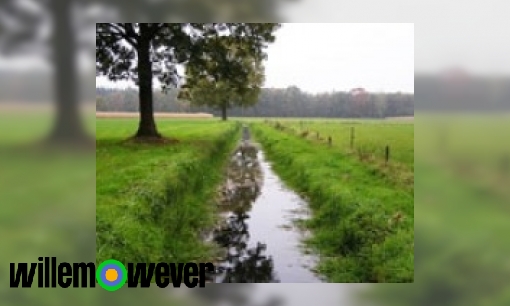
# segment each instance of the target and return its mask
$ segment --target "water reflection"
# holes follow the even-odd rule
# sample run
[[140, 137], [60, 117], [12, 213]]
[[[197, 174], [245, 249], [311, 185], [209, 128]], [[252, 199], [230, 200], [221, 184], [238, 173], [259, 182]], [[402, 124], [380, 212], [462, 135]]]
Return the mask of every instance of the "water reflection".
[[248, 141], [243, 141], [232, 157], [228, 170], [227, 179], [222, 191], [221, 209], [225, 217], [225, 224], [213, 233], [214, 241], [226, 250], [226, 254], [221, 262], [217, 264], [218, 270], [213, 282], [220, 283], [263, 283], [278, 282], [274, 272], [273, 259], [265, 254], [267, 247], [264, 243], [256, 242], [255, 246], [249, 247], [250, 234], [247, 221], [250, 217], [248, 213], [251, 209], [254, 202], [260, 194], [262, 182], [262, 174], [258, 160], [258, 148]]

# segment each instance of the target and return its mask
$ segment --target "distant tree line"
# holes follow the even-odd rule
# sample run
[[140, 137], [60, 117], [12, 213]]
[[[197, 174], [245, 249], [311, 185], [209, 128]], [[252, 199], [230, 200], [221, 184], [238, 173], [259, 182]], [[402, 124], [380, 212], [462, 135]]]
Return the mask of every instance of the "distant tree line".
[[[312, 94], [303, 91], [293, 86], [286, 88], [263, 88], [255, 105], [248, 107], [234, 107], [228, 110], [228, 116], [247, 117], [312, 117], [375, 118], [406, 116], [414, 116], [414, 95], [401, 93], [371, 93], [361, 96], [354, 96], [349, 92], [339, 92]], [[133, 89], [122, 90], [118, 89], [96, 88], [96, 110], [104, 112], [138, 112], [138, 92]], [[179, 92], [176, 88], [164, 94], [159, 91], [154, 91], [154, 108], [156, 112], [203, 112], [212, 113], [217, 116], [221, 115], [219, 110], [204, 106], [194, 106], [186, 101], [177, 98]]]
[[459, 111], [478, 112], [507, 112], [510, 108], [510, 77], [506, 76], [502, 77], [493, 76], [481, 77], [467, 75], [463, 77], [449, 78], [438, 75], [417, 74], [415, 77], [415, 87], [418, 98], [416, 108], [419, 111], [430, 111], [453, 112]]
[[[30, 103], [49, 102], [53, 102], [55, 98], [55, 90], [53, 86], [52, 74], [50, 72], [34, 70], [29, 72], [27, 71], [18, 71], [15, 69], [0, 69], [0, 102], [26, 102]], [[94, 98], [95, 77], [91, 70], [80, 73], [77, 77], [79, 84], [77, 95], [79, 100], [91, 102]]]

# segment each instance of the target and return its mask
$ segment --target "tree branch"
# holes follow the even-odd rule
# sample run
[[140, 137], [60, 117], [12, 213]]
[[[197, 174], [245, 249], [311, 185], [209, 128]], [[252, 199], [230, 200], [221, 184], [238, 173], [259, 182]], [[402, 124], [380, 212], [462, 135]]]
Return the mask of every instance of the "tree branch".
[[131, 36], [128, 32], [129, 30], [124, 26], [127, 24], [122, 25], [114, 23], [108, 23], [110, 29], [117, 31], [112, 33], [115, 34], [119, 35], [123, 38], [130, 44], [134, 47], [136, 48], [138, 46], [138, 42], [136, 32], [135, 34], [133, 29], [133, 32], [134, 36]]
[[133, 38], [135, 41], [136, 46], [135, 47], [138, 45], [138, 36], [135, 31], [132, 23], [124, 23], [124, 27], [126, 31], [126, 34]]

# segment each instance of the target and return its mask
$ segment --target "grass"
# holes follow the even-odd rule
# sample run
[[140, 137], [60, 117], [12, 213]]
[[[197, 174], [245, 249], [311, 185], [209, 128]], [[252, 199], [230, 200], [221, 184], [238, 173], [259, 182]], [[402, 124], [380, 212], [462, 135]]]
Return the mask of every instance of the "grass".
[[96, 151], [97, 217], [96, 261], [100, 262], [106, 259], [114, 258], [123, 262], [187, 262], [209, 260], [213, 250], [211, 246], [205, 245], [200, 234], [213, 225], [216, 219], [216, 212], [214, 203], [215, 187], [221, 182], [221, 171], [227, 156], [233, 148], [239, 128], [236, 123], [225, 123], [214, 121], [158, 120], [159, 131], [165, 136], [179, 139], [179, 143], [166, 145], [151, 145], [135, 144], [125, 141], [136, 129], [137, 120], [120, 119], [98, 119], [96, 127], [97, 147]]
[[326, 140], [331, 137], [333, 147], [343, 151], [351, 150], [351, 129], [354, 129], [354, 134], [353, 149], [356, 153], [360, 152], [372, 156], [376, 159], [381, 160], [385, 159], [385, 147], [389, 145], [390, 153], [390, 161], [406, 167], [412, 172], [414, 168], [414, 151], [412, 148], [414, 144], [414, 125], [413, 121], [392, 120], [321, 120], [317, 121], [303, 120], [284, 121], [283, 124], [290, 127], [295, 131], [300, 134], [306, 131], [309, 133], [308, 138], [311, 139], [316, 138], [316, 132], [318, 132], [320, 137]]
[[[45, 139], [53, 124], [53, 118], [50, 112], [29, 109], [30, 111], [0, 112], [0, 126], [5, 132], [0, 137], [0, 208], [0, 236], [5, 244], [9, 246], [1, 251], [0, 258], [4, 263], [17, 263], [22, 262], [37, 263], [40, 256], [57, 257], [57, 262], [94, 262], [96, 257], [96, 156], [91, 152], [66, 151], [60, 147], [50, 149], [40, 147], [40, 141]], [[123, 288], [114, 293], [99, 288], [84, 290], [77, 288], [36, 288], [38, 275], [35, 275], [32, 290], [14, 290], [9, 287], [9, 265], [5, 264], [0, 269], [0, 294], [2, 298], [2, 305], [11, 306], [54, 305], [109, 305], [116, 304], [129, 305], [150, 304], [183, 305], [176, 296], [154, 286], [140, 290], [132, 288]], [[93, 135], [96, 125], [95, 116], [86, 117], [87, 129]]]
[[[13, 146], [22, 146], [28, 144], [33, 144], [44, 140], [52, 130], [56, 115], [49, 111], [41, 111], [35, 110], [23, 112], [7, 110], [3, 113], [0, 113], [0, 130], [9, 131], [1, 134], [0, 137], [0, 147]], [[82, 114], [82, 118], [85, 132], [93, 137], [95, 129], [95, 117], [88, 114]]]
[[[431, 305], [508, 305], [510, 298], [507, 282], [509, 270], [506, 247], [510, 246], [505, 235], [508, 230], [509, 176], [502, 173], [498, 161], [507, 154], [510, 142], [504, 140], [510, 130], [508, 115], [475, 115], [463, 116], [418, 114], [416, 124], [416, 216], [416, 283], [412, 285], [379, 285], [366, 287], [372, 294], [371, 305], [389, 305], [393, 306], [418, 304]], [[94, 260], [95, 198], [94, 157], [58, 155], [43, 156], [39, 153], [11, 151], [9, 146], [38, 139], [43, 135], [41, 128], [50, 129], [44, 122], [51, 123], [46, 117], [24, 115], [19, 118], [0, 115], [0, 124], [6, 132], [0, 138], [0, 197], [2, 221], [0, 236], [9, 247], [4, 249], [0, 256], [4, 262], [36, 262], [38, 256], [57, 256], [59, 261], [76, 262]], [[140, 290], [124, 288], [117, 293], [107, 292], [99, 287], [95, 290], [52, 289], [8, 290], [8, 268], [5, 264], [0, 282], [2, 286], [3, 305], [67, 305], [71, 300], [74, 305], [90, 305], [156, 303], [170, 304], [168, 298], [173, 297], [168, 291], [155, 288]], [[131, 122], [122, 133], [111, 127], [115, 140], [133, 132]], [[449, 131], [445, 149], [440, 146], [444, 129]], [[459, 166], [459, 160], [464, 160], [470, 172]], [[25, 126], [27, 131], [19, 131], [19, 126]], [[330, 290], [346, 289], [340, 285]], [[98, 133], [102, 124], [98, 122]], [[21, 133], [14, 136], [11, 132]], [[106, 132], [103, 137], [109, 138]]]
[[[261, 142], [269, 157], [273, 161], [276, 172], [294, 188], [308, 197], [314, 215], [308, 224], [315, 236], [308, 243], [317, 249], [322, 259], [317, 270], [326, 276], [330, 282], [412, 282], [414, 277], [414, 190], [412, 181], [393, 179], [398, 173], [388, 172], [384, 168], [363, 162], [343, 150], [310, 141], [292, 133], [286, 133], [266, 124], [254, 123], [253, 128], [257, 140]], [[412, 133], [403, 134], [396, 133], [396, 137], [408, 137], [400, 142], [408, 144], [401, 147], [408, 152], [401, 156], [412, 155], [413, 149]], [[309, 123], [323, 129], [329, 123], [319, 123]], [[377, 130], [376, 124], [369, 123], [368, 129]], [[402, 175], [408, 176], [410, 171]], [[391, 130], [386, 133], [391, 135]]]
[[510, 156], [510, 144], [507, 140], [510, 129], [509, 113], [482, 113], [461, 114], [419, 113], [416, 122], [416, 177], [415, 210], [417, 217], [415, 226], [416, 240], [416, 283], [412, 286], [380, 286], [371, 288], [368, 292], [370, 299], [380, 305], [394, 306], [419, 304], [432, 305], [438, 304], [452, 306], [469, 305], [508, 305], [510, 301], [510, 292], [507, 281], [510, 270], [506, 248], [510, 248], [505, 234], [510, 228], [508, 221], [508, 204], [510, 200], [510, 170], [503, 161]]
[[[221, 170], [237, 136], [239, 125], [234, 122], [159, 119], [158, 128], [164, 136], [179, 139], [178, 144], [156, 145], [135, 144], [126, 140], [136, 128], [136, 121], [128, 119], [98, 119], [96, 126], [97, 150], [96, 180], [97, 208], [97, 262], [112, 258], [127, 262], [184, 262], [209, 260], [215, 249], [204, 243], [200, 233], [214, 225], [217, 218], [213, 194], [221, 179]], [[369, 135], [377, 131], [398, 144], [405, 153], [395, 158], [396, 167], [360, 160], [348, 150], [341, 150], [342, 143], [331, 147], [313, 140], [277, 130], [257, 120], [252, 122], [255, 135], [275, 164], [275, 170], [297, 190], [309, 198], [315, 216], [306, 224], [313, 230], [314, 236], [309, 242], [320, 252], [322, 260], [318, 270], [332, 282], [412, 282], [414, 271], [414, 218], [412, 161], [407, 158], [413, 155], [412, 125], [368, 122], [359, 125], [360, 135]], [[307, 125], [335, 135], [342, 135], [345, 122], [309, 121]], [[376, 146], [377, 137], [360, 137], [360, 143]], [[292, 126], [300, 122], [287, 120], [285, 124]]]

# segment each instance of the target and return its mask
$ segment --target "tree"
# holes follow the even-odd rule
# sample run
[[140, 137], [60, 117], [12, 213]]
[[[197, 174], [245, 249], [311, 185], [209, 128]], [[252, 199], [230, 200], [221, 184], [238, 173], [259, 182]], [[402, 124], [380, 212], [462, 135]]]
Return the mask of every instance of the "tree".
[[[222, 120], [227, 120], [227, 109], [236, 106], [250, 106], [256, 103], [264, 80], [264, 76], [262, 64], [262, 56], [257, 57], [242, 49], [247, 46], [242, 41], [236, 40], [232, 40], [228, 37], [218, 37], [210, 41], [213, 46], [209, 49], [216, 54], [216, 60], [211, 60], [210, 54], [203, 54], [202, 57], [204, 67], [196, 67], [190, 64], [187, 68], [187, 82], [180, 92], [180, 98], [185, 98], [190, 100], [192, 104], [200, 106], [208, 106], [219, 109], [222, 115]], [[232, 73], [235, 66], [239, 71]], [[225, 73], [214, 73], [217, 71], [221, 71], [223, 69]]]
[[[243, 47], [239, 55], [249, 54], [254, 58], [260, 58], [264, 56], [263, 50], [269, 42], [275, 41], [273, 33], [277, 28], [279, 24], [215, 23], [204, 24], [194, 23], [103, 23], [96, 26], [96, 71], [100, 74], [106, 75], [112, 80], [133, 80], [139, 88], [140, 122], [135, 138], [162, 138], [157, 129], [154, 119], [153, 102], [153, 77], [157, 77], [161, 83], [163, 90], [179, 85], [180, 77], [177, 70], [177, 65], [187, 65], [199, 73], [205, 71], [216, 79], [228, 79], [237, 77], [244, 82], [246, 78], [246, 72], [240, 64], [235, 61], [225, 61], [225, 46], [216, 42], [220, 36], [227, 37], [232, 41], [238, 41]], [[220, 64], [211, 66], [212, 61]]]
[[[79, 45], [87, 43], [84, 33], [92, 22], [83, 18], [72, 19], [72, 10], [76, 8], [75, 1], [62, 0], [42, 1], [30, 1], [2, 0], [0, 4], [0, 46], [3, 54], [30, 55], [43, 54], [53, 68], [55, 100], [57, 113], [53, 128], [48, 141], [57, 143], [81, 142], [88, 139], [82, 123], [78, 107], [79, 96], [78, 83], [78, 72], [76, 62]], [[40, 29], [50, 24], [51, 20], [54, 24], [49, 36], [45, 36]], [[80, 35], [75, 35], [75, 28], [80, 29]]]
[[210, 5], [210, 1], [200, 0], [181, 1], [171, 0], [159, 1], [133, 0], [127, 1], [119, 0], [0, 0], [0, 51], [2, 55], [17, 56], [28, 56], [45, 60], [53, 71], [53, 88], [56, 113], [54, 126], [49, 136], [49, 143], [72, 144], [90, 140], [83, 126], [79, 111], [79, 95], [80, 83], [77, 65], [79, 54], [92, 58], [93, 28], [99, 20], [109, 20], [113, 18], [119, 20], [156, 20], [172, 22], [176, 19], [193, 20], [223, 19], [232, 20], [243, 20], [251, 22], [258, 20], [278, 20], [278, 5], [285, 0], [235, 1], [226, 3], [222, 2], [218, 5]]

